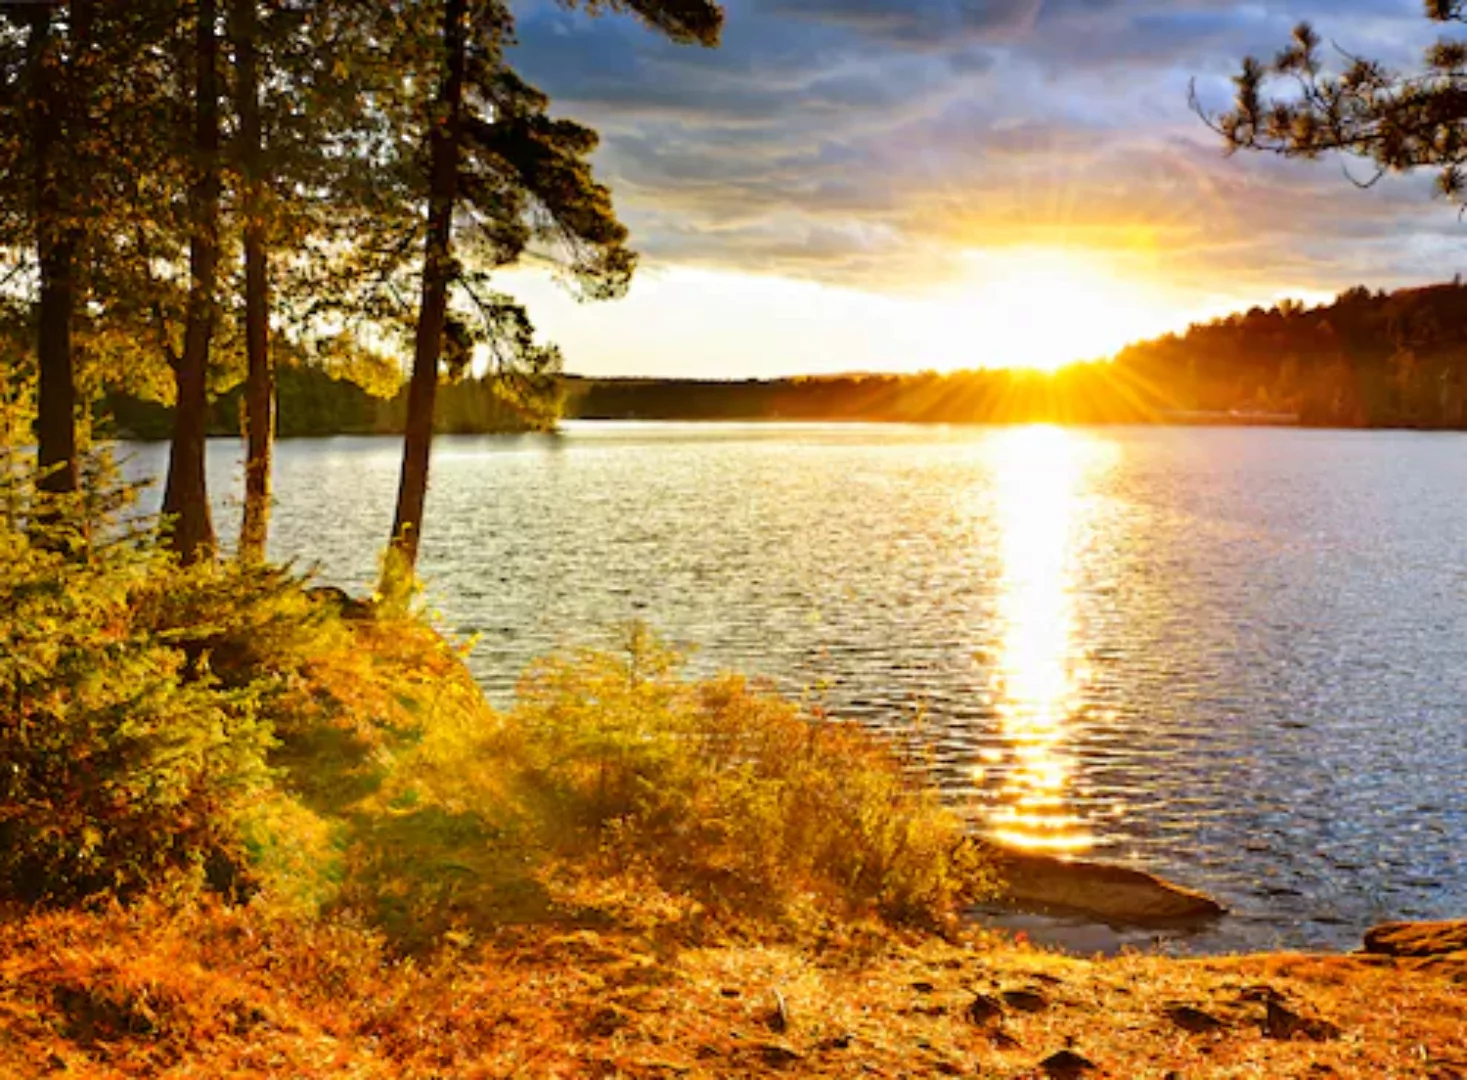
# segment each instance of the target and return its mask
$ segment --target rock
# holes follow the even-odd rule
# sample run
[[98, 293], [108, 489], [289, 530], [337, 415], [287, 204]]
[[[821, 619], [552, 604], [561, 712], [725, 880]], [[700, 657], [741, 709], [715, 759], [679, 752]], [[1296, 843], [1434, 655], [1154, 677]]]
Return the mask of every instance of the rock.
[[1241, 988], [1238, 993], [1238, 1000], [1242, 1002], [1268, 1002], [1281, 1003], [1286, 1000], [1283, 994], [1272, 987], [1263, 984], [1259, 984]]
[[922, 994], [932, 994], [936, 989], [933, 983], [926, 981], [916, 981], [911, 983], [911, 988], [915, 991]]
[[1088, 915], [1115, 927], [1176, 927], [1208, 922], [1226, 913], [1221, 904], [1203, 894], [1134, 869], [1015, 850], [987, 841], [979, 841], [981, 852], [990, 860], [1000, 881], [1000, 896], [1005, 902], [1021, 908], [1043, 912], [1054, 911]]
[[1405, 957], [1440, 956], [1467, 950], [1467, 920], [1413, 923], [1401, 922], [1381, 924], [1367, 931], [1364, 938], [1364, 949], [1368, 953]]
[[1200, 1009], [1186, 1005], [1168, 1006], [1164, 1012], [1176, 1026], [1191, 1033], [1200, 1034], [1218, 1030], [1226, 1026], [1223, 1021]]
[[973, 1023], [982, 1026], [998, 1019], [1003, 1015], [1004, 1011], [1003, 1007], [997, 999], [982, 993], [976, 995], [965, 1011], [966, 1018]]
[[1022, 1044], [1015, 1038], [1002, 1029], [994, 1028], [988, 1034], [989, 1041], [998, 1049], [1007, 1051], [1019, 1048]]
[[761, 1044], [756, 1049], [763, 1062], [768, 1066], [780, 1068], [788, 1066], [802, 1060], [801, 1055], [790, 1048], [777, 1044]]
[[1040, 1062], [1038, 1067], [1047, 1075], [1062, 1080], [1072, 1080], [1096, 1069], [1095, 1064], [1076, 1052], [1068, 1049], [1063, 1049], [1051, 1055]]
[[1032, 1013], [1042, 1011], [1048, 1007], [1048, 1002], [1043, 995], [1031, 990], [1005, 990], [1000, 996], [1005, 1004], [1020, 1011]]
[[849, 1033], [842, 1033], [842, 1034], [827, 1038], [819, 1044], [820, 1048], [826, 1050], [844, 1050], [849, 1049], [853, 1041], [853, 1036]]
[[1290, 1040], [1301, 1036], [1312, 1041], [1324, 1041], [1336, 1038], [1340, 1035], [1340, 1028], [1324, 1019], [1304, 1017], [1276, 1001], [1270, 999], [1266, 1005], [1266, 1014], [1262, 1029], [1263, 1035], [1268, 1038]]

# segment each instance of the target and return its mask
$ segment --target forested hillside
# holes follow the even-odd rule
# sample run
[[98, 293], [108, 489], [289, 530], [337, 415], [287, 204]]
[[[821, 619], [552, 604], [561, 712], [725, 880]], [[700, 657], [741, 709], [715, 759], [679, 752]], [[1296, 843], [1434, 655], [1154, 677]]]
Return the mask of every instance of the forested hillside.
[[1181, 408], [1205, 410], [1273, 410], [1299, 413], [1300, 422], [1323, 426], [1460, 428], [1467, 424], [1463, 382], [1467, 382], [1467, 287], [1459, 281], [1374, 295], [1364, 286], [1346, 291], [1329, 304], [1311, 308], [1290, 301], [1269, 309], [1256, 308], [1123, 350], [1114, 361], [1119, 372], [1138, 384], [1152, 386]]
[[1357, 286], [1326, 305], [1310, 308], [1295, 300], [1228, 316], [1122, 350], [1112, 361], [1075, 364], [1052, 375], [1032, 371], [984, 370], [906, 375], [856, 375], [745, 382], [702, 382], [690, 380], [567, 379], [566, 415], [585, 418], [862, 420], [924, 422], [1050, 421], [1067, 422], [1289, 421], [1321, 426], [1459, 428], [1467, 426], [1467, 288], [1455, 282], [1385, 294]]

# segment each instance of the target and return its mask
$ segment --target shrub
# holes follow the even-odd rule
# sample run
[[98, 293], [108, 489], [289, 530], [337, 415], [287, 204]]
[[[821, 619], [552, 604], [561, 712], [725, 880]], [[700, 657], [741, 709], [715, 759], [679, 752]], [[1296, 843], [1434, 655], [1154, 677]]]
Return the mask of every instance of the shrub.
[[944, 807], [891, 743], [863, 728], [805, 714], [769, 687], [731, 675], [696, 683], [680, 676], [680, 658], [635, 627], [622, 654], [587, 652], [551, 658], [534, 667], [523, 682], [512, 722], [521, 729], [527, 782], [562, 839], [593, 837], [613, 862], [633, 863], [721, 908], [781, 913], [873, 910], [892, 922], [936, 923], [989, 886], [960, 818]]
[[215, 870], [226, 870], [236, 847], [230, 825], [237, 808], [264, 783], [268, 727], [259, 717], [256, 690], [248, 682], [225, 688], [210, 671], [139, 618], [131, 597], [135, 590], [170, 589], [200, 580], [177, 575], [157, 550], [121, 543], [80, 555], [37, 547], [19, 530], [0, 534], [0, 719], [0, 895], [60, 903], [103, 891], [125, 897], [178, 871], [211, 862]]

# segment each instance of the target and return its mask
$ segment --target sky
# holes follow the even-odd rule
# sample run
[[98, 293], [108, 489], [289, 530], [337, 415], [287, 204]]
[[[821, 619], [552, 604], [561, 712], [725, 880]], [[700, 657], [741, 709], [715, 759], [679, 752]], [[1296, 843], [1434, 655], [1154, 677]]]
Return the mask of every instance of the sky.
[[1409, 69], [1441, 31], [1422, 16], [1420, 0], [798, 0], [729, 0], [723, 45], [715, 51], [666, 43], [627, 16], [591, 17], [547, 0], [517, 0], [518, 40], [510, 62], [552, 98], [552, 111], [596, 127], [603, 139], [594, 161], [643, 260], [629, 297], [617, 302], [580, 305], [540, 272], [515, 272], [507, 281], [575, 373], [740, 378], [847, 371], [902, 371], [1014, 365], [1043, 367], [1110, 354], [1127, 342], [1184, 327], [1190, 321], [1290, 296], [1318, 302], [1355, 283], [1378, 289], [1448, 279], [1467, 264], [1467, 221], [1432, 194], [1430, 175], [1391, 178], [1365, 191], [1352, 184], [1343, 161], [1297, 162], [1256, 154], [1227, 155], [1187, 102], [1192, 79], [1205, 107], [1225, 109], [1243, 55], [1273, 56], [1302, 17], [1339, 47]]

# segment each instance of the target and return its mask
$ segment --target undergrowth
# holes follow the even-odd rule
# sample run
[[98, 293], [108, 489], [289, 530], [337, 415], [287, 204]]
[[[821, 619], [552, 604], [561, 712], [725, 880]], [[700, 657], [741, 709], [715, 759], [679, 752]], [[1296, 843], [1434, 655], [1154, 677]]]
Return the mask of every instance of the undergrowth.
[[765, 686], [731, 675], [700, 681], [683, 676], [679, 657], [640, 628], [629, 629], [622, 650], [551, 655], [526, 672], [513, 710], [491, 710], [463, 663], [464, 647], [441, 636], [413, 606], [410, 593], [349, 604], [289, 569], [215, 562], [179, 567], [154, 531], [117, 529], [56, 509], [7, 517], [0, 539], [0, 899], [54, 905], [211, 891], [305, 917], [327, 916], [379, 928], [398, 949], [421, 950], [514, 923], [682, 920], [806, 930], [846, 917], [939, 928], [987, 883], [961, 825], [886, 742], [860, 728], [809, 715]]

